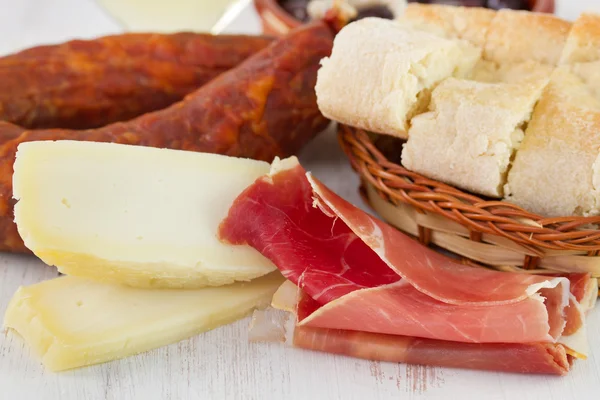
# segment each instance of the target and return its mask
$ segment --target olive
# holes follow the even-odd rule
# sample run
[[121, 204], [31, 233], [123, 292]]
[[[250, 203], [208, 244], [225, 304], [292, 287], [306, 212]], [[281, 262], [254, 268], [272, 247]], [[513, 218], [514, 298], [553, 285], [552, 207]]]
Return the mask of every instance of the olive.
[[375, 17], [389, 19], [393, 19], [394, 17], [393, 13], [388, 7], [383, 5], [373, 6], [362, 8], [358, 12], [356, 19], [360, 19], [370, 17]]
[[308, 0], [280, 0], [280, 6], [296, 19], [306, 23], [310, 19], [307, 11]]
[[[458, 6], [479, 7], [484, 7], [497, 10], [503, 8], [507, 8], [519, 10], [529, 10], [529, 1], [525, 0], [409, 0], [409, 2], [415, 2], [427, 4], [442, 4]], [[280, 0], [279, 2], [282, 8], [284, 9], [295, 18], [303, 22], [307, 22], [310, 19], [307, 10], [307, 6], [310, 0]], [[390, 19], [395, 18], [392, 12], [386, 5], [371, 6], [358, 10], [358, 14], [356, 20], [368, 17], [376, 17]]]
[[529, 1], [523, 0], [487, 0], [487, 7], [491, 9], [496, 9], [496, 10], [504, 8], [508, 8], [518, 10], [529, 10]]
[[415, 2], [427, 4], [442, 4], [456, 6], [481, 7], [486, 7], [488, 1], [486, 0], [444, 0], [423, 0], [413, 1], [409, 0], [409, 2]]

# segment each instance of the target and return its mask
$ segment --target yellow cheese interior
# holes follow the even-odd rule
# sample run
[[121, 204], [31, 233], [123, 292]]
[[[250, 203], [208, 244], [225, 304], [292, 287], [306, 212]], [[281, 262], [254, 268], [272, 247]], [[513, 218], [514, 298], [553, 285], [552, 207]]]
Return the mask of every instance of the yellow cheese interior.
[[68, 141], [41, 141], [21, 144], [18, 149], [13, 180], [14, 196], [18, 201], [15, 208], [15, 221], [27, 247], [49, 265], [54, 265], [65, 274], [138, 287], [195, 288], [208, 285], [215, 286], [258, 277], [275, 270], [274, 265], [250, 246], [231, 246], [220, 242], [217, 237], [217, 229], [236, 197], [259, 177], [269, 172], [269, 163], [210, 154], [116, 144]]
[[76, 277], [62, 277], [19, 289], [9, 304], [5, 317], [5, 326], [18, 332], [42, 359], [45, 366], [52, 371], [65, 370], [104, 362], [121, 358], [173, 343], [200, 333], [234, 321], [249, 314], [254, 308], [267, 307], [274, 293], [284, 280], [277, 271], [249, 282], [191, 290], [143, 289], [107, 284]]

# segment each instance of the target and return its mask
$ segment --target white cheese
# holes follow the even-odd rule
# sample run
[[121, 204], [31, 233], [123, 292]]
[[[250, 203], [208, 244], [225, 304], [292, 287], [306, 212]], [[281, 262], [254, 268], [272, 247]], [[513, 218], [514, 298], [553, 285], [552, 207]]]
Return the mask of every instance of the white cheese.
[[253, 309], [268, 306], [273, 294], [284, 280], [278, 271], [250, 282], [236, 283], [231, 285], [190, 290], [143, 289], [107, 284], [76, 277], [62, 277], [19, 289], [9, 304], [5, 317], [5, 326], [18, 332], [41, 358], [46, 368], [53, 371], [65, 370], [114, 360], [173, 343], [239, 319], [251, 313]]
[[209, 285], [214, 286], [255, 278], [275, 270], [274, 265], [250, 246], [231, 246], [219, 241], [217, 234], [218, 227], [236, 197], [259, 177], [269, 172], [270, 165], [265, 162], [208, 154], [118, 144], [66, 141], [23, 142], [18, 149], [13, 180], [14, 197], [18, 200], [15, 209], [15, 221], [26, 246], [42, 260], [65, 274], [138, 287], [195, 288]]

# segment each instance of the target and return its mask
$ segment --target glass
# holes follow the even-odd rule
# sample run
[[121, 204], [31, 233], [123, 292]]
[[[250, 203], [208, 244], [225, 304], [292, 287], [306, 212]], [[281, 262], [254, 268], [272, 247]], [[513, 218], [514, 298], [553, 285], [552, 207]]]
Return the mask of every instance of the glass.
[[100, 5], [127, 30], [137, 32], [162, 32], [191, 31], [210, 32], [215, 34], [220, 33], [252, 0], [96, 0]]

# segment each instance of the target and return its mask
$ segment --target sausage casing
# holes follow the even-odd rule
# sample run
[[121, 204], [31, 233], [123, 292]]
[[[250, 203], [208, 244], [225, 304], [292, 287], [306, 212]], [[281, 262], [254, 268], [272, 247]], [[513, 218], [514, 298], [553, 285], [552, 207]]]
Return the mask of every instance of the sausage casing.
[[108, 36], [93, 40], [76, 40], [57, 45], [35, 47], [15, 54], [0, 58], [0, 119], [31, 129], [54, 128], [86, 129], [99, 127], [118, 121], [125, 121], [146, 113], [167, 107], [203, 85], [220, 74], [236, 66], [249, 57], [269, 45], [273, 39], [263, 36], [197, 34], [184, 32], [173, 34], [128, 34]]
[[28, 141], [64, 139], [119, 143], [213, 153], [271, 161], [277, 156], [286, 157], [295, 153], [305, 144], [326, 127], [329, 121], [323, 117], [318, 108], [314, 89], [320, 60], [330, 54], [333, 43], [333, 33], [323, 22], [315, 22], [298, 29], [248, 59], [237, 67], [222, 74], [181, 101], [165, 109], [144, 115], [127, 122], [114, 123], [101, 128], [75, 131], [62, 129], [28, 130], [6, 122], [0, 122], [0, 235], [0, 251], [27, 252], [13, 221], [12, 176], [14, 160], [18, 144]]

